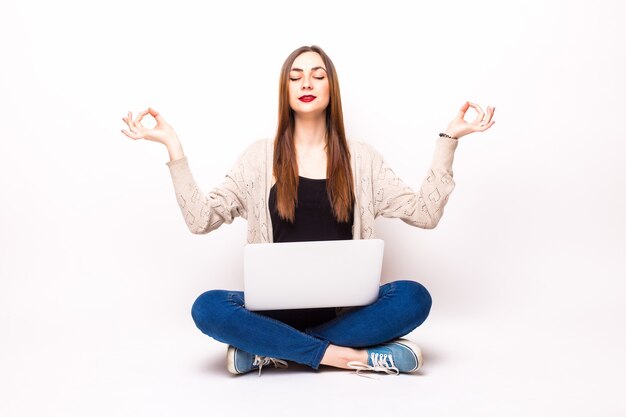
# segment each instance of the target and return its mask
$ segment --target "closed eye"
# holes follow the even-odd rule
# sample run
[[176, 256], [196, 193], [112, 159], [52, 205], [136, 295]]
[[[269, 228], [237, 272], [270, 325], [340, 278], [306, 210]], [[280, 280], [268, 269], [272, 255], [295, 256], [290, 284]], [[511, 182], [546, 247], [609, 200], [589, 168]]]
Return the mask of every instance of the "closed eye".
[[[326, 77], [322, 76], [320, 77], [313, 77], [313, 78], [318, 80], [322, 80]], [[288, 78], [292, 81], [297, 81], [301, 79], [302, 78]]]

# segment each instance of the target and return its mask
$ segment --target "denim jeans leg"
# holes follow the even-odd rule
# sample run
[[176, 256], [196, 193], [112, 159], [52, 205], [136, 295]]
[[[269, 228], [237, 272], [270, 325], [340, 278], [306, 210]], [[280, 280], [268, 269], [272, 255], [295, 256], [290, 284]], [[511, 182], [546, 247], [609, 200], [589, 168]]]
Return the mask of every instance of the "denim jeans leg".
[[282, 322], [248, 310], [244, 308], [244, 296], [242, 291], [211, 290], [204, 293], [197, 298], [192, 308], [192, 316], [198, 328], [205, 334], [221, 342], [232, 345], [253, 354], [298, 362], [317, 369], [330, 342], [317, 338], [300, 331]]
[[306, 333], [314, 337], [326, 340], [335, 345], [350, 347], [363, 347], [377, 345], [397, 338], [406, 335], [423, 323], [429, 314], [432, 302], [431, 296], [424, 286], [414, 281], [403, 280], [391, 282], [380, 287], [378, 300], [370, 305], [356, 308], [349, 311], [326, 323], [305, 330]]

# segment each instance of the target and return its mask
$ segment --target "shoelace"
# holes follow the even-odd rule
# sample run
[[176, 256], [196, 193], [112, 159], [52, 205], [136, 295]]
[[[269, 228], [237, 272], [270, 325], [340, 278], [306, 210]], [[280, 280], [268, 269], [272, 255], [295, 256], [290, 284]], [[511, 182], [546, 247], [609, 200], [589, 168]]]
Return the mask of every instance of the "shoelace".
[[258, 366], [259, 376], [261, 375], [261, 371], [263, 367], [270, 364], [273, 364], [275, 368], [287, 368], [288, 366], [287, 362], [283, 360], [257, 355], [254, 356], [253, 366]]
[[372, 365], [361, 363], [363, 362], [354, 361], [348, 362], [347, 365], [351, 368], [356, 370], [356, 374], [360, 376], [366, 376], [359, 373], [361, 372], [368, 371], [379, 372], [383, 372], [387, 374], [392, 374], [397, 375], [400, 373], [393, 360], [393, 356], [390, 354], [384, 354], [372, 352], [370, 355]]

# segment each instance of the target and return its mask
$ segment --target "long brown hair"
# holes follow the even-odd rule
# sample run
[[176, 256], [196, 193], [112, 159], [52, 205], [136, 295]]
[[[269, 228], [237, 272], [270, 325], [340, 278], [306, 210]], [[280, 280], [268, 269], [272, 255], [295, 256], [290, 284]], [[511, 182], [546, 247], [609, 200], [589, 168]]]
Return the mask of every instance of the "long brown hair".
[[301, 46], [291, 53], [284, 63], [281, 70], [279, 94], [278, 126], [274, 144], [273, 173], [276, 179], [276, 199], [279, 216], [284, 219], [293, 223], [295, 219], [295, 208], [297, 204], [297, 193], [299, 181], [294, 135], [295, 122], [294, 113], [289, 104], [289, 76], [293, 63], [298, 56], [305, 52], [315, 52], [320, 55], [326, 67], [329, 85], [330, 97], [326, 112], [327, 193], [335, 218], [341, 222], [349, 222], [355, 198], [354, 193], [352, 172], [350, 162], [350, 155], [345, 134], [339, 85], [336, 70], [331, 60], [319, 46]]

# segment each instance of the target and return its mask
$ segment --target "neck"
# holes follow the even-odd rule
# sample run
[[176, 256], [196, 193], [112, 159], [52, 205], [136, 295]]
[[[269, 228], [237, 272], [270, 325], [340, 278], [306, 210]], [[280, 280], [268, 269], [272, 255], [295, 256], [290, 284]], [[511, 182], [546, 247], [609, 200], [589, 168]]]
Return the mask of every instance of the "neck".
[[296, 147], [302, 149], [323, 148], [326, 144], [326, 121], [324, 112], [320, 115], [314, 116], [296, 116], [294, 131], [294, 143]]

